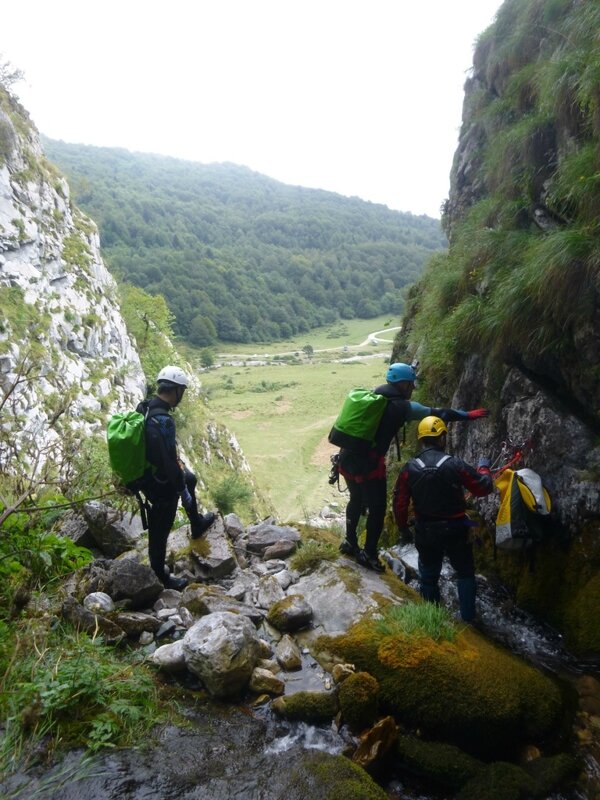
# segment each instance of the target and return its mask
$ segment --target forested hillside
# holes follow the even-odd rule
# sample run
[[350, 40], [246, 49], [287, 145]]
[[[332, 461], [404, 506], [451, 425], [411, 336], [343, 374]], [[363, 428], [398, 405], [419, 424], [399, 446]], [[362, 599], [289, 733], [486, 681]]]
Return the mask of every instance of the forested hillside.
[[203, 164], [116, 149], [84, 146], [44, 139], [45, 154], [69, 177], [75, 202], [99, 224], [104, 259], [118, 278], [165, 297], [175, 319], [175, 333], [202, 347], [220, 341], [264, 341], [288, 337], [339, 318], [373, 317], [382, 313], [399, 314], [403, 303], [402, 289], [417, 280], [431, 254], [447, 245], [438, 220], [395, 211], [382, 206], [328, 192], [285, 185], [240, 166], [229, 164]]

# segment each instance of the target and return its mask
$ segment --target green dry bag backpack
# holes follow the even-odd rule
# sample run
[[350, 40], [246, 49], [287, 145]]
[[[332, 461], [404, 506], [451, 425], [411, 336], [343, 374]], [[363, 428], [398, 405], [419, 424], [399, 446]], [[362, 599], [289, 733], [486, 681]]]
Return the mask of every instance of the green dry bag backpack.
[[355, 388], [350, 391], [345, 400], [341, 410], [328, 436], [329, 442], [337, 446], [342, 447], [358, 454], [366, 454], [372, 449], [376, 432], [388, 402], [387, 398], [370, 390], [362, 388]]
[[127, 486], [143, 476], [145, 472], [150, 466], [146, 458], [145, 437], [145, 414], [135, 411], [114, 414], [108, 422], [107, 431], [107, 440], [110, 464], [113, 471], [122, 483]]

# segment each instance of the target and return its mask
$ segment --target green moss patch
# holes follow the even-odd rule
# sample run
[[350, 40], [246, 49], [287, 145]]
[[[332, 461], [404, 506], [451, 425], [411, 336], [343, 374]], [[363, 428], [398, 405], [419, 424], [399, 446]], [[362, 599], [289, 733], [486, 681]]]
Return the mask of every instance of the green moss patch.
[[484, 766], [481, 762], [452, 745], [441, 743], [423, 741], [413, 736], [401, 735], [397, 743], [397, 757], [399, 766], [413, 774], [433, 782], [438, 785], [454, 789], [458, 789], [475, 777]]
[[519, 743], [538, 740], [552, 730], [562, 713], [561, 693], [555, 683], [518, 659], [468, 629], [458, 632], [455, 641], [435, 641], [428, 636], [397, 633], [387, 635], [381, 632], [376, 618], [366, 617], [340, 637], [322, 637], [318, 647], [329, 648], [342, 659], [375, 676], [380, 686], [380, 705], [409, 725], [420, 728], [430, 736], [450, 742], [474, 754], [491, 755], [502, 753], [512, 754]]
[[534, 796], [535, 784], [525, 771], [514, 765], [502, 762], [497, 762], [486, 767], [467, 783], [456, 796], [456, 800], [501, 800], [525, 800]]
[[325, 753], [312, 752], [306, 755], [301, 766], [293, 769], [292, 782], [295, 788], [299, 790], [296, 796], [300, 796], [300, 790], [305, 789], [303, 796], [321, 800], [386, 800], [387, 795], [383, 789], [377, 785], [363, 769], [342, 756], [331, 756]]
[[301, 720], [311, 723], [316, 723], [330, 720], [334, 718], [338, 711], [338, 702], [335, 694], [326, 692], [302, 691], [292, 695], [276, 698], [271, 705], [272, 710], [281, 717], [290, 720]]
[[338, 694], [343, 721], [354, 731], [358, 732], [371, 726], [377, 717], [379, 685], [376, 679], [364, 671], [349, 676], [340, 686]]

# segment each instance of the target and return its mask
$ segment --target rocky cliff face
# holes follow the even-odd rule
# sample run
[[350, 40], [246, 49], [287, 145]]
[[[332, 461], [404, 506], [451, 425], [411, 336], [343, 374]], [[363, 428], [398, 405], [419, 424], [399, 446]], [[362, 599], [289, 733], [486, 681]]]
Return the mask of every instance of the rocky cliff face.
[[[496, 566], [517, 591], [517, 598], [542, 612], [564, 630], [575, 631], [574, 647], [588, 651], [600, 648], [582, 609], [600, 592], [600, 443], [600, 372], [597, 365], [600, 346], [600, 232], [597, 218], [600, 121], [597, 111], [600, 86], [592, 73], [599, 61], [595, 37], [600, 23], [599, 6], [572, 0], [548, 4], [534, 0], [506, 1], [495, 22], [480, 38], [465, 91], [462, 128], [451, 174], [451, 189], [443, 220], [450, 243], [448, 255], [430, 266], [423, 281], [412, 290], [404, 327], [393, 356], [402, 361], [419, 355], [428, 395], [422, 401], [466, 408], [487, 404], [493, 412], [486, 421], [453, 427], [453, 451], [473, 462], [482, 454], [498, 456], [505, 441], [533, 441], [526, 465], [539, 472], [553, 495], [556, 525], [571, 537], [544, 546], [545, 555], [555, 547], [554, 560], [531, 579], [519, 565], [499, 559]], [[492, 530], [498, 505], [497, 496], [478, 504]]]
[[[133, 408], [146, 394], [147, 381], [135, 342], [129, 335], [119, 307], [117, 285], [101, 259], [97, 226], [71, 203], [67, 181], [44, 156], [37, 131], [19, 102], [0, 86], [0, 410], [3, 435], [0, 439], [0, 470], [14, 477], [22, 469], [27, 485], [47, 485], [46, 477], [78, 479], [71, 468], [83, 442], [102, 441], [108, 416], [115, 412]], [[264, 510], [265, 504], [254, 486], [250, 468], [233, 434], [209, 418], [199, 395], [199, 384], [189, 367], [192, 378], [185, 411], [179, 417], [178, 430], [181, 455], [197, 474], [203, 502], [209, 504], [205, 489], [240, 474], [253, 490], [252, 511]], [[180, 363], [172, 343], [160, 333], [163, 358]], [[108, 470], [106, 448], [98, 447], [102, 462], [97, 471]]]
[[[43, 437], [60, 401], [70, 397], [68, 413], [71, 425], [89, 433], [103, 426], [106, 413], [116, 406], [130, 406], [143, 396], [145, 381], [138, 355], [129, 337], [119, 310], [115, 283], [101, 260], [96, 226], [71, 205], [67, 182], [44, 158], [36, 130], [21, 107], [0, 88], [0, 306], [2, 313], [0, 332], [0, 395], [18, 383], [11, 396], [15, 418], [22, 414], [27, 421], [23, 425]], [[21, 380], [24, 370], [28, 380]]]

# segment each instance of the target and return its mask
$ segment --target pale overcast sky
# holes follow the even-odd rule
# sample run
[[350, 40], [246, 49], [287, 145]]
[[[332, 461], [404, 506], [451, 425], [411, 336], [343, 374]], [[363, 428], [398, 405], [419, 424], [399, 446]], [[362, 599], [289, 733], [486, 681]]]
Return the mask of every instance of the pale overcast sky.
[[449, 174], [461, 119], [463, 91], [476, 37], [491, 23], [502, 0], [260, 0], [71, 0], [17, 0], [4, 3], [0, 17], [0, 54], [25, 73], [25, 81], [13, 87], [42, 134], [65, 141], [164, 154], [201, 162], [226, 161], [238, 163], [286, 183], [319, 188], [384, 204], [394, 209], [436, 216], [449, 188]]

